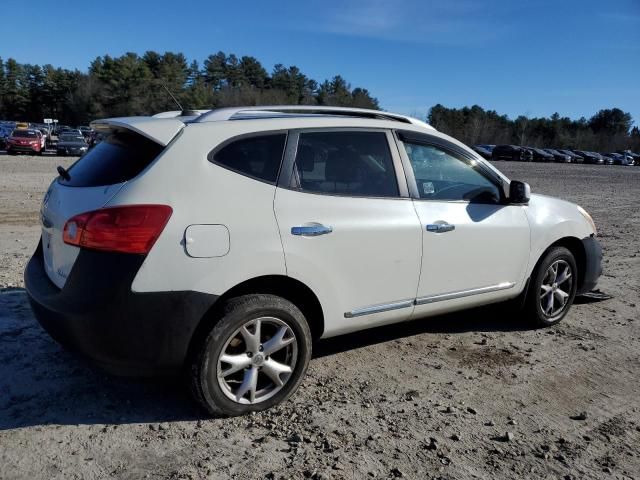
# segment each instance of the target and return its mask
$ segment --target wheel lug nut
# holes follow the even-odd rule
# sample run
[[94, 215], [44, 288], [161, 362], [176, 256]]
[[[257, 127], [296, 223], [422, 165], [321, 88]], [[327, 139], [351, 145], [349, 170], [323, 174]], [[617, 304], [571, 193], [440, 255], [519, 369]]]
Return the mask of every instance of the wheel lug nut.
[[260, 345], [259, 347], [259, 351], [261, 351], [261, 353], [264, 349], [263, 345]]
[[250, 359], [252, 357], [252, 353], [251, 352], [247, 352], [247, 355]]

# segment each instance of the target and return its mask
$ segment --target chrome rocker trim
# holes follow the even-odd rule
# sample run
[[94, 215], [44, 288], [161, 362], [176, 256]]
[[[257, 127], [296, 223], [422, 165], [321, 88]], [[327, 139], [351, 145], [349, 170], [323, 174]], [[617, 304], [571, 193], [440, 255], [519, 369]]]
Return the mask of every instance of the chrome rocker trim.
[[406, 300], [370, 306], [357, 309], [344, 313], [344, 318], [351, 318], [378, 313], [404, 308], [410, 307], [414, 305], [421, 305], [460, 298], [480, 294], [493, 292], [513, 288], [516, 284], [513, 282], [503, 282], [499, 284], [483, 287], [460, 291], [440, 294], [436, 295], [417, 298], [413, 300]]
[[404, 308], [410, 307], [414, 305], [414, 300], [405, 300], [391, 303], [375, 305], [358, 309], [353, 310], [349, 312], [345, 312], [344, 315], [345, 318], [351, 318], [377, 313]]
[[446, 300], [461, 298], [478, 294], [488, 293], [508, 289], [515, 286], [515, 282], [503, 282], [499, 284], [477, 288], [462, 291], [452, 292], [418, 298], [415, 300], [415, 304], [418, 305], [433, 303]]

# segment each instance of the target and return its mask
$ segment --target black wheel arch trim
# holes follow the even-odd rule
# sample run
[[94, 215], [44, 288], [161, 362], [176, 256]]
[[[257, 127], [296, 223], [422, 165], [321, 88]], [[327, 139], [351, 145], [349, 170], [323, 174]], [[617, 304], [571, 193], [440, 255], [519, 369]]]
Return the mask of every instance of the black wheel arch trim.
[[25, 272], [25, 287], [34, 313], [38, 321], [51, 336], [65, 347], [79, 352], [109, 372], [121, 375], [153, 375], [177, 372], [182, 368], [192, 336], [201, 319], [219, 296], [192, 291], [132, 292], [131, 285], [145, 258], [141, 255], [81, 250], [63, 288], [59, 289], [50, 281], [44, 269], [42, 243], [28, 263]]

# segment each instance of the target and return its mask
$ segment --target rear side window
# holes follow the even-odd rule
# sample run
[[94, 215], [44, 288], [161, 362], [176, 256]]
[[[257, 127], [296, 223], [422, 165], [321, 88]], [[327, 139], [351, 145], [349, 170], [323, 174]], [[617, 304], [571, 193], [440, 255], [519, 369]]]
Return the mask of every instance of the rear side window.
[[66, 180], [60, 177], [59, 182], [64, 185], [78, 187], [87, 187], [111, 185], [127, 181], [135, 177], [151, 163], [163, 150], [162, 146], [140, 135], [127, 132], [118, 132], [110, 135], [97, 145], [70, 167], [69, 172], [70, 180]]
[[210, 153], [208, 157], [210, 161], [238, 173], [271, 183], [275, 183], [277, 179], [284, 151], [286, 139], [286, 133], [263, 135], [247, 137], [236, 140]]
[[382, 132], [342, 132], [317, 132], [301, 133], [296, 156], [294, 175], [294, 186], [304, 191], [337, 195], [380, 197], [399, 197], [398, 184], [386, 134]]

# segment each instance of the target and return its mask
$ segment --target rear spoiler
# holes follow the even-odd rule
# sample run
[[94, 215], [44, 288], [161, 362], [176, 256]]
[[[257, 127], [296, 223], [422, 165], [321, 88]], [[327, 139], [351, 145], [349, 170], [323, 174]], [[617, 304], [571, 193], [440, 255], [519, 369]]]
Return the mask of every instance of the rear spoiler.
[[134, 132], [143, 136], [165, 147], [186, 125], [182, 121], [175, 118], [158, 118], [138, 116], [138, 117], [130, 117], [112, 118], [96, 120], [90, 123], [91, 128], [99, 132], [106, 133], [121, 130], [126, 130]]

